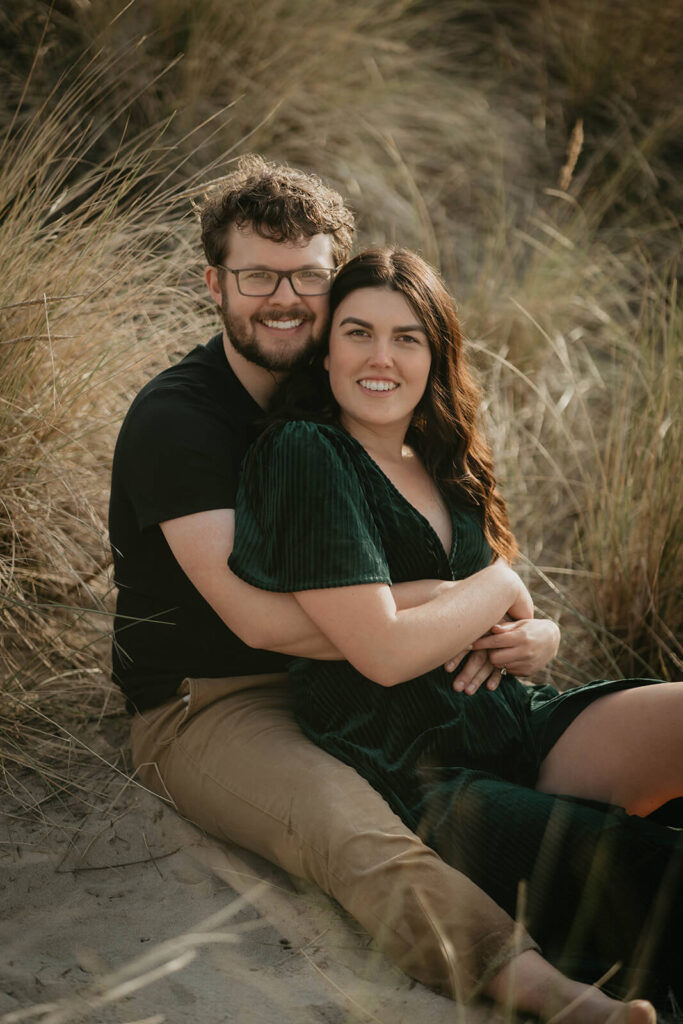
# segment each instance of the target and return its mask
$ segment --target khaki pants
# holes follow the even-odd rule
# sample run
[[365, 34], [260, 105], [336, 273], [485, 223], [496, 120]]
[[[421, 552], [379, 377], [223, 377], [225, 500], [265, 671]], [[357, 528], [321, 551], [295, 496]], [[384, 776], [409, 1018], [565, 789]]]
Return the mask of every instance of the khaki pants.
[[471, 881], [447, 865], [404, 826], [378, 793], [355, 772], [304, 738], [291, 713], [286, 675], [185, 680], [176, 697], [158, 707], [134, 716], [131, 733], [133, 757], [142, 783], [173, 801], [181, 814], [216, 837], [247, 847], [289, 872], [315, 882], [359, 921], [390, 957], [412, 976], [459, 999], [466, 999], [512, 955], [535, 945], [525, 932], [515, 932], [513, 921]]

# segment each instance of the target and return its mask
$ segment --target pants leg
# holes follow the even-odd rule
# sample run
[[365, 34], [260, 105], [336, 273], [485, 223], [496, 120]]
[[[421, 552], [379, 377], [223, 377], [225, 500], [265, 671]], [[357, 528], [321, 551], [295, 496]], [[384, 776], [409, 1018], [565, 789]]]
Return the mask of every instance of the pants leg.
[[460, 784], [435, 786], [429, 797], [425, 837], [441, 856], [486, 890], [502, 908], [515, 914], [522, 880], [525, 886], [524, 922], [549, 959], [570, 975], [589, 981], [595, 980], [618, 961], [624, 965], [613, 986], [620, 995], [632, 986], [664, 1005], [669, 986], [680, 1000], [683, 970], [683, 833], [606, 805], [545, 794], [472, 771]]
[[217, 837], [244, 846], [281, 866], [288, 872], [315, 882], [361, 923], [395, 962], [417, 979], [462, 1000], [470, 997], [481, 983], [517, 952], [534, 947], [533, 941], [473, 882], [446, 864], [403, 825], [381, 797], [354, 770], [334, 759], [303, 736], [292, 715], [286, 677], [245, 677], [241, 679], [187, 679], [176, 698], [134, 718], [131, 736], [134, 761], [143, 784], [172, 800], [183, 815]]

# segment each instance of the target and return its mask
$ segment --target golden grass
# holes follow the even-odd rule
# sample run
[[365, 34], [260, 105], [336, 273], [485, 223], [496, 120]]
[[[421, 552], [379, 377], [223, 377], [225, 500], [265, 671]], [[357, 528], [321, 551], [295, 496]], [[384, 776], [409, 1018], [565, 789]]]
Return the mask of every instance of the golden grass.
[[528, 570], [537, 594], [545, 594], [539, 576], [548, 584], [542, 606], [560, 620], [565, 632], [565, 658], [570, 662], [552, 676], [574, 683], [604, 676], [641, 675], [679, 679], [683, 665], [681, 579], [683, 548], [680, 516], [683, 482], [679, 470], [681, 455], [681, 319], [676, 286], [676, 260], [658, 269], [642, 250], [615, 252], [588, 225], [585, 209], [579, 206], [569, 224], [543, 210], [525, 231], [513, 232], [506, 253], [494, 252], [476, 289], [466, 300], [465, 318], [489, 384], [487, 406], [499, 467], [522, 549], [537, 571]]
[[[1, 53], [9, 84], [0, 117], [0, 237], [6, 270], [0, 283], [0, 630], [0, 751], [6, 787], [17, 795], [23, 765], [53, 777], [64, 754], [62, 734], [40, 716], [77, 728], [121, 708], [106, 679], [112, 588], [105, 521], [110, 457], [118, 425], [137, 386], [168, 359], [208, 336], [214, 324], [203, 293], [198, 241], [187, 198], [200, 183], [223, 173], [236, 153], [250, 149], [318, 171], [348, 194], [359, 216], [359, 244], [399, 239], [440, 264], [456, 294], [488, 388], [487, 409], [502, 480], [542, 609], [558, 615], [568, 636], [558, 678], [565, 683], [606, 674], [674, 674], [680, 670], [680, 315], [672, 282], [680, 252], [670, 151], [681, 110], [667, 101], [675, 34], [666, 4], [661, 29], [646, 34], [635, 2], [620, 0], [621, 15], [636, 26], [623, 55], [612, 46], [608, 18], [586, 3], [431, 5], [395, 0], [359, 4], [322, 0], [312, 18], [309, 5], [269, 0], [257, 19], [243, 3], [140, 0], [115, 12], [101, 0], [2, 22], [13, 48]], [[68, 788], [71, 775], [61, 764], [58, 789]], [[661, 77], [642, 70], [656, 59]]]
[[[193, 262], [183, 250], [182, 230], [187, 208], [175, 209], [158, 156], [166, 150], [158, 130], [128, 140], [125, 135], [109, 160], [87, 167], [93, 136], [79, 104], [101, 98], [102, 81], [95, 67], [76, 75], [73, 85], [3, 142], [0, 158], [1, 242], [8, 270], [0, 284], [0, 369], [2, 385], [0, 396], [0, 557], [2, 650], [0, 656], [3, 689], [0, 704], [3, 770], [10, 790], [12, 765], [54, 766], [63, 752], [58, 736], [54, 752], [46, 739], [45, 721], [34, 722], [33, 707], [50, 717], [65, 714], [86, 719], [103, 713], [111, 698], [107, 669], [111, 604], [106, 515], [109, 467], [116, 432], [131, 391], [163, 361], [168, 338], [183, 347], [189, 320], [202, 320], [186, 282]], [[84, 169], [76, 178], [71, 171], [78, 163]]]

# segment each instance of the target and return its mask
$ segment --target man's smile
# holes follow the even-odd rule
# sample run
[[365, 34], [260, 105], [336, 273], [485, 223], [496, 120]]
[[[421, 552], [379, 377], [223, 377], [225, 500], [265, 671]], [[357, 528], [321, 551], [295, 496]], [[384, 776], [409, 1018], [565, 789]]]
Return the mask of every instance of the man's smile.
[[287, 319], [280, 319], [260, 317], [257, 321], [269, 328], [284, 331], [298, 328], [310, 318], [300, 316]]

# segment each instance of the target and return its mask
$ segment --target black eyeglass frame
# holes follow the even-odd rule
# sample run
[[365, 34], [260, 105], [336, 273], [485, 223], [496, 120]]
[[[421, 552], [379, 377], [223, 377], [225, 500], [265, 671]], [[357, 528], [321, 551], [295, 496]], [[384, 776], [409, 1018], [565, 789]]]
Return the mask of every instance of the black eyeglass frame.
[[[310, 297], [328, 294], [331, 288], [334, 277], [338, 271], [338, 268], [321, 268], [315, 267], [301, 268], [291, 271], [282, 272], [269, 268], [244, 268], [234, 269], [222, 264], [214, 264], [215, 269], [223, 269], [235, 275], [238, 291], [246, 297], [269, 297], [275, 294], [283, 278], [286, 278], [295, 294], [302, 297]], [[243, 291], [240, 285], [240, 274], [254, 270], [260, 270], [277, 275], [277, 280], [271, 291], [252, 294]], [[308, 270], [322, 271], [328, 275], [328, 286], [326, 290], [321, 292], [302, 292], [295, 286], [292, 276]]]

